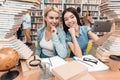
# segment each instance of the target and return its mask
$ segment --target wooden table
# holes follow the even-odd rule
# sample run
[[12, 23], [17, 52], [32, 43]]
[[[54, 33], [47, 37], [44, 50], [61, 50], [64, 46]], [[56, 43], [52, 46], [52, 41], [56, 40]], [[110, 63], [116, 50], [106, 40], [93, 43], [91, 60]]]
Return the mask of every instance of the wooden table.
[[[15, 70], [19, 71], [19, 75], [14, 79], [12, 80], [34, 80], [39, 79], [39, 70], [34, 69], [29, 71], [29, 72], [26, 73], [28, 74], [23, 75], [22, 71], [20, 67], [21, 66], [19, 66], [15, 68], [10, 71]], [[1, 75], [2, 75], [7, 72], [0, 72], [0, 80], [1, 80]]]
[[[120, 71], [118, 71], [106, 70], [106, 71], [92, 72], [90, 72], [91, 75], [97, 79], [95, 80], [120, 80]], [[36, 77], [36, 73], [35, 75], [36, 72], [39, 73], [37, 71], [33, 70], [32, 73], [33, 74], [30, 74], [31, 72], [27, 75], [26, 74], [26, 79], [24, 79], [24, 80], [28, 80], [29, 79], [33, 80], [35, 79], [31, 79], [31, 77], [34, 78]], [[20, 75], [16, 78], [13, 80], [23, 80], [23, 79], [23, 76], [22, 76], [20, 68], [18, 68], [16, 69], [20, 71]], [[52, 77], [48, 80], [55, 80], [54, 77]], [[73, 59], [68, 58], [65, 60], [70, 61]], [[3, 72], [0, 72], [0, 76], [2, 73]], [[89, 80], [89, 79], [88, 78], [88, 80]], [[28, 79], [27, 79], [27, 78], [28, 78]]]
[[118, 72], [113, 71], [109, 70], [105, 71], [93, 72], [89, 73], [97, 79], [95, 80], [120, 80], [120, 71]]
[[[119, 72], [117, 71], [113, 71], [109, 69], [110, 70], [102, 71], [94, 72], [90, 72], [90, 74], [94, 77], [95, 77], [96, 80], [120, 80], [120, 70]], [[72, 61], [72, 59], [70, 58], [66, 58], [66, 61]], [[52, 77], [48, 80], [55, 80], [54, 77]], [[108, 64], [107, 63], [107, 65], [108, 65]], [[89, 79], [88, 78], [88, 80], [89, 80]]]

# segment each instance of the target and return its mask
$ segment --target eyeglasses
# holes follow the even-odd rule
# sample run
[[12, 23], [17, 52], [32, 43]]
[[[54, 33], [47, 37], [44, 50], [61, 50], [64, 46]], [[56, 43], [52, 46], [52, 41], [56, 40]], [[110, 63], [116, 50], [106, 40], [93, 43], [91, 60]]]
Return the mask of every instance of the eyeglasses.
[[82, 59], [85, 61], [91, 62], [97, 64], [99, 62], [97, 60], [85, 57]]

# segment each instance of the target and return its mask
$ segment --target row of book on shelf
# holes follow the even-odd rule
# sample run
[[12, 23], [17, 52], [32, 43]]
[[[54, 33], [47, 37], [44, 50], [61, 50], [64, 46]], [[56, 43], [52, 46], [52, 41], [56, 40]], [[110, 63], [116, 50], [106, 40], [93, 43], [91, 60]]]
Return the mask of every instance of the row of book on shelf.
[[[93, 4], [89, 5], [86, 4], [82, 6], [83, 11], [84, 10], [89, 10], [87, 9], [92, 10], [98, 10], [98, 5], [91, 5]], [[66, 8], [71, 7], [75, 7], [73, 8], [80, 7], [81, 7], [81, 4], [64, 4], [64, 5]], [[55, 5], [60, 11], [62, 9], [62, 5], [60, 4], [46, 4], [45, 7], [52, 5]]]
[[[99, 13], [98, 12], [90, 11], [90, 15], [94, 17], [98, 17], [99, 15]], [[83, 14], [81, 15], [86, 16], [86, 11], [85, 11], [81, 13]]]
[[[83, 13], [87, 10], [91, 11], [93, 16], [98, 16], [98, 10], [99, 12], [98, 5], [85, 5], [81, 7], [83, 8], [82, 9]], [[42, 10], [35, 10], [37, 11], [33, 11], [32, 10], [31, 15], [35, 20], [32, 21], [36, 21], [37, 19], [33, 17], [40, 17], [41, 15], [41, 18], [43, 14]], [[72, 7], [76, 8], [77, 10], [77, 7], [80, 7], [80, 5], [65, 5], [65, 8]], [[55, 5], [60, 11], [61, 13], [62, 9], [62, 5]], [[45, 7], [46, 7], [51, 5], [45, 5]]]
[[83, 5], [82, 8], [84, 10], [94, 10], [92, 11], [96, 10], [99, 10], [98, 5]]
[[30, 15], [33, 16], [42, 16], [43, 12], [42, 10], [33, 10]]
[[51, 5], [51, 6], [55, 6], [60, 10], [62, 10], [62, 4], [53, 4], [55, 3], [51, 4], [45, 4], [44, 7], [49, 7]]
[[101, 0], [44, 0], [45, 3], [52, 3], [50, 2], [59, 3], [63, 3], [61, 2], [68, 3], [100, 3]]
[[33, 22], [31, 23], [39, 23], [43, 22], [43, 18], [37, 17], [33, 17], [31, 21]]

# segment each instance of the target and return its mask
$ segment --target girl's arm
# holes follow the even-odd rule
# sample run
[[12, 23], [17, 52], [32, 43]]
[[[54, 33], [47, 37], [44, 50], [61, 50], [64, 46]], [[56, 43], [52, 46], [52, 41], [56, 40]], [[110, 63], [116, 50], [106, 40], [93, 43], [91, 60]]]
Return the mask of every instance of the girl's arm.
[[82, 52], [78, 43], [75, 36], [75, 29], [74, 28], [70, 28], [69, 31], [72, 37], [72, 41], [74, 42], [67, 42], [69, 47], [72, 51], [74, 55], [78, 57], [82, 57]]
[[[66, 44], [66, 41], [65, 38], [66, 38], [66, 35], [65, 32], [62, 29], [58, 28], [57, 31], [56, 30], [54, 30], [54, 33], [52, 35], [51, 39], [52, 39], [56, 51], [57, 51], [57, 55], [59, 55], [60, 57], [65, 58], [67, 56], [67, 44]], [[57, 32], [57, 33], [56, 33]]]
[[112, 22], [112, 24], [111, 31], [106, 33], [103, 37], [99, 38], [97, 35], [90, 31], [89, 30], [88, 34], [93, 41], [98, 45], [102, 45], [111, 35], [114, 31], [115, 33], [115, 25], [114, 20], [108, 20]]

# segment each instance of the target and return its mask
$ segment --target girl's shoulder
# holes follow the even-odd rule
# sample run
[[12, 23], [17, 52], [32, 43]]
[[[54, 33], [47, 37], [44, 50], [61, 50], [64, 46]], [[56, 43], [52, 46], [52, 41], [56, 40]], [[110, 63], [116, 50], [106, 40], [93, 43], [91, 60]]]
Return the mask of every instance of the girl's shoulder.
[[87, 31], [88, 29], [88, 27], [86, 26], [80, 26], [80, 30], [82, 30]]
[[56, 27], [57, 30], [64, 30], [60, 27]]
[[58, 36], [62, 36], [60, 37], [66, 36], [66, 34], [62, 28], [60, 27], [56, 27]]
[[45, 27], [43, 24], [42, 27], [39, 28], [38, 31], [41, 31], [46, 28]]
[[40, 34], [44, 32], [45, 28], [45, 26], [43, 26], [41, 27], [37, 30], [38, 35], [39, 34]]
[[64, 30], [60, 27], [56, 27], [57, 31], [60, 32], [64, 32]]
[[88, 26], [83, 25], [79, 27], [83, 29], [88, 28]]

